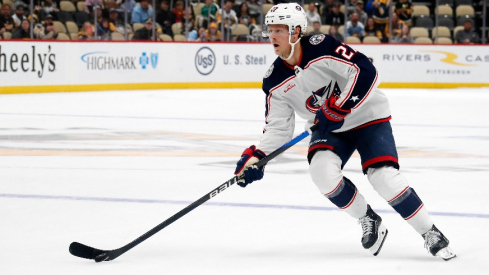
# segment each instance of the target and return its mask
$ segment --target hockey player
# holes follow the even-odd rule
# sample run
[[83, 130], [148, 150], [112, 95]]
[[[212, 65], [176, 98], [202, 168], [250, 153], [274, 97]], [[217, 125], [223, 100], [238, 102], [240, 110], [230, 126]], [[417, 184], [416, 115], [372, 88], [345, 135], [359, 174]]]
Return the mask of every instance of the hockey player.
[[359, 221], [363, 232], [361, 241], [364, 248], [370, 250], [373, 255], [378, 255], [389, 231], [382, 222], [381, 217], [374, 212], [352, 182], [342, 175], [342, 169], [356, 149], [360, 154], [363, 171], [375, 190], [424, 238], [425, 246], [431, 254], [449, 260], [456, 256], [448, 245], [449, 241], [434, 225], [422, 201], [407, 181], [399, 172], [398, 157], [390, 123], [391, 116], [387, 98], [377, 87], [380, 81], [377, 70], [365, 55], [336, 40], [331, 36], [320, 34], [304, 37], [307, 25], [305, 13], [301, 6], [296, 3], [274, 5], [266, 15], [263, 34], [268, 37], [278, 57], [266, 73], [263, 80], [263, 90], [266, 95], [265, 125], [262, 138], [258, 146], [253, 145], [246, 149], [237, 164], [235, 175], [245, 175], [238, 184], [243, 187], [263, 177], [264, 168], [258, 168], [255, 163], [292, 138], [295, 124], [295, 113], [308, 121], [310, 127], [313, 123], [319, 123], [319, 128], [312, 133], [308, 153], [310, 175], [320, 192], [334, 204]]

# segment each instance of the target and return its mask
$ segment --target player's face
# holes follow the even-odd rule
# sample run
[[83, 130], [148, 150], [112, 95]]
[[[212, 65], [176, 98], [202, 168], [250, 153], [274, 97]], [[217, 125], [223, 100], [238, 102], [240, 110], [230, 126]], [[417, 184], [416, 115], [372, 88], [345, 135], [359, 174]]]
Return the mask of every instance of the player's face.
[[285, 25], [268, 25], [268, 30], [270, 41], [274, 48], [275, 53], [278, 55], [285, 55], [290, 53], [291, 47], [289, 43], [289, 36], [288, 27]]

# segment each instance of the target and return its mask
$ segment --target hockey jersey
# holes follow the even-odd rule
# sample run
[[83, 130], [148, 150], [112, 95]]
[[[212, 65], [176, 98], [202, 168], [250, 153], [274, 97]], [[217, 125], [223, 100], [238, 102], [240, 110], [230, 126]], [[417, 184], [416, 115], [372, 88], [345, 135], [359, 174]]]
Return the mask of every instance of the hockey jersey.
[[302, 48], [301, 56], [298, 64], [293, 67], [280, 58], [276, 59], [264, 76], [262, 88], [266, 95], [266, 107], [264, 132], [258, 148], [268, 154], [291, 139], [294, 132], [296, 114], [307, 121], [310, 127], [314, 121], [316, 112], [330, 95], [338, 97], [336, 103], [341, 109], [352, 110], [345, 118], [343, 126], [333, 132], [342, 132], [366, 125], [390, 120], [390, 110], [387, 98], [377, 87], [380, 81], [377, 70], [366, 56], [328, 35], [318, 34], [304, 37], [300, 41]]

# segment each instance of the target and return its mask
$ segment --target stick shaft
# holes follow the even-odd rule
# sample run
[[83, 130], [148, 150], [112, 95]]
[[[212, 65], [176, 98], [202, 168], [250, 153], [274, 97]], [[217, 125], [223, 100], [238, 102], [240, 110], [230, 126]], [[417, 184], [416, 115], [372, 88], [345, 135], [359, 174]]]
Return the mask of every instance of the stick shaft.
[[[108, 261], [113, 260], [144, 241], [193, 210], [212, 198], [216, 196], [237, 182], [239, 178], [236, 176], [222, 184], [172, 216], [136, 239], [122, 247], [118, 249], [108, 251], [106, 250], [100, 250], [91, 248], [94, 254], [99, 254], [98, 256], [94, 256], [95, 259], [100, 258], [104, 259], [100, 261]], [[257, 166], [261, 167], [282, 153], [308, 136], [317, 126], [313, 125], [309, 130], [305, 131], [290, 141], [271, 153], [256, 164]]]

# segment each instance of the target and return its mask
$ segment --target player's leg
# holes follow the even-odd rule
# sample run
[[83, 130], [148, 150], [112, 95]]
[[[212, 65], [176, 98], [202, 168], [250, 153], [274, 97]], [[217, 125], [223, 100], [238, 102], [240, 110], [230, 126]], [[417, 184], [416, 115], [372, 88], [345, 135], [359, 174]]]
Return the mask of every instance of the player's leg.
[[322, 194], [338, 207], [346, 212], [351, 216], [359, 220], [363, 230], [362, 243], [365, 249], [369, 249], [375, 256], [379, 253], [383, 243], [387, 234], [387, 230], [382, 224], [381, 218], [372, 210], [363, 197], [358, 191], [354, 184], [342, 174], [342, 168], [349, 158], [355, 149], [355, 147], [344, 139], [340, 138], [338, 134], [322, 133], [313, 133], [309, 150], [308, 159], [310, 163], [310, 174], [312, 179]]
[[430, 253], [436, 256], [437, 254], [447, 260], [456, 257], [448, 246], [448, 241], [435, 226], [422, 201], [416, 193], [414, 189], [410, 187], [407, 180], [399, 171], [398, 157], [392, 130], [389, 122], [373, 125], [357, 130], [358, 142], [358, 150], [362, 159], [362, 167], [374, 189], [425, 239], [425, 243]]
[[311, 177], [321, 193], [340, 209], [342, 209], [351, 216], [357, 219], [365, 215], [367, 208], [367, 204], [364, 198], [358, 191], [354, 184], [341, 173], [341, 159], [336, 154], [329, 150], [321, 150], [316, 152], [312, 158], [309, 169]]

